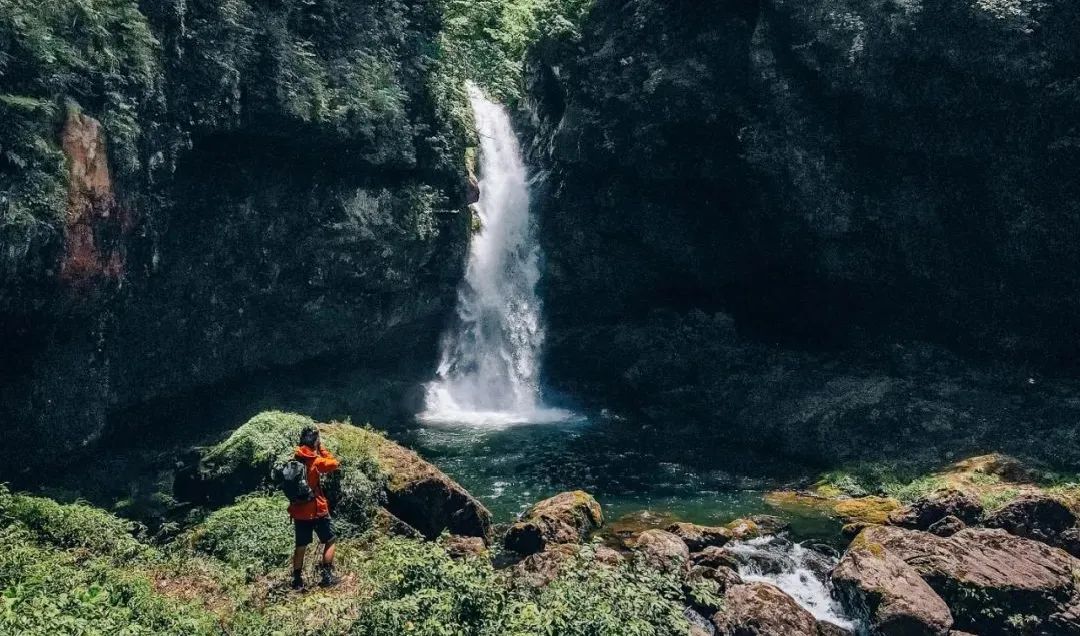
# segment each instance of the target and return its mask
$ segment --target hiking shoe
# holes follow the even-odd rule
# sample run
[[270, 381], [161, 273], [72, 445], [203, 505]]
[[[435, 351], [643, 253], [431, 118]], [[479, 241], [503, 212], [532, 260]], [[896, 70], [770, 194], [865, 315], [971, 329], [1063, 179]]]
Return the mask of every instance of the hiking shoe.
[[301, 572], [297, 571], [293, 573], [291, 585], [292, 589], [297, 590], [302, 590], [304, 587], [304, 583], [303, 578]]
[[333, 570], [332, 566], [324, 566], [321, 571], [321, 578], [319, 583], [320, 587], [331, 587], [340, 583], [340, 578], [333, 574]]

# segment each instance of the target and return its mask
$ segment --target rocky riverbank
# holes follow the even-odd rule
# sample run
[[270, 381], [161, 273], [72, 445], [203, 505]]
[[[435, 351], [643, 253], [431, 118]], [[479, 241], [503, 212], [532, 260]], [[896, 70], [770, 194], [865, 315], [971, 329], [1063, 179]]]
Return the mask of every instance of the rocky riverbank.
[[[831, 474], [810, 490], [774, 494], [769, 500], [775, 515], [755, 515], [712, 527], [652, 516], [609, 522], [599, 501], [583, 491], [564, 492], [530, 506], [510, 526], [494, 524], [485, 506], [431, 463], [370, 429], [343, 423], [320, 424], [326, 445], [341, 459], [343, 470], [326, 484], [340, 537], [338, 562], [344, 583], [337, 589], [288, 592], [286, 577], [292, 534], [272, 478], [272, 466], [291, 453], [296, 433], [312, 420], [296, 414], [266, 412], [182, 461], [169, 485], [170, 509], [154, 530], [82, 503], [62, 504], [47, 498], [0, 491], [0, 530], [10, 547], [0, 559], [0, 585], [8, 602], [0, 624], [30, 635], [54, 626], [58, 615], [92, 632], [120, 625], [152, 634], [251, 634], [271, 632], [333, 634], [617, 634], [805, 636], [935, 634], [1080, 634], [1077, 485], [1046, 486], [1046, 477], [1004, 457], [979, 457], [885, 492], [853, 475]], [[783, 518], [793, 506], [810, 506], [850, 522], [835, 547], [796, 541]]]

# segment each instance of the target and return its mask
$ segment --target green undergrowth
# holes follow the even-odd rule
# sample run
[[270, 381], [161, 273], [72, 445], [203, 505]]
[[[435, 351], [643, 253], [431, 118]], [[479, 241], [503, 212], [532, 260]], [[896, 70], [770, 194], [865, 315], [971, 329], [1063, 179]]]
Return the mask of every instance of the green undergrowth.
[[590, 546], [561, 568], [561, 573], [549, 586], [539, 589], [515, 582], [509, 570], [496, 570], [486, 555], [455, 560], [437, 543], [368, 533], [339, 543], [337, 570], [344, 580], [338, 588], [295, 593], [286, 588], [287, 558], [292, 549], [287, 524], [272, 525], [272, 517], [281, 514], [281, 502], [255, 495], [212, 514], [193, 534], [155, 546], [139, 540], [135, 525], [84, 504], [60, 504], [44, 498], [13, 494], [0, 487], [0, 537], [6, 548], [0, 552], [0, 632], [34, 636], [50, 634], [213, 635], [300, 634], [371, 636], [405, 634], [599, 636], [685, 635], [689, 629], [682, 615], [681, 592], [677, 579], [633, 562], [615, 567], [596, 564]]

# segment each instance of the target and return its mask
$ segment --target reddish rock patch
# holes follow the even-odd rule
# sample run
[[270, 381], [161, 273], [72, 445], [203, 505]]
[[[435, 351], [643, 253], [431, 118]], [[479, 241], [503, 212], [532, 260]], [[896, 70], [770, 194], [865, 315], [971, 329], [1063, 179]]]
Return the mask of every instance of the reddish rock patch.
[[68, 208], [64, 220], [64, 252], [60, 266], [60, 278], [72, 287], [84, 287], [101, 280], [116, 281], [125, 273], [125, 258], [124, 239], [134, 228], [134, 216], [117, 202], [109, 166], [106, 142], [100, 122], [72, 108], [67, 116], [61, 136], [62, 147], [67, 159], [69, 180], [68, 193]]

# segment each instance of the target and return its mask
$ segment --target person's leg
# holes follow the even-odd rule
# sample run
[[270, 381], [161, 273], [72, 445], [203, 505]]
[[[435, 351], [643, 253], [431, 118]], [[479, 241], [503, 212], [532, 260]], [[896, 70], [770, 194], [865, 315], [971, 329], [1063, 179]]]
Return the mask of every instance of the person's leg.
[[321, 562], [322, 576], [320, 585], [325, 587], [337, 584], [339, 580], [333, 573], [333, 561], [335, 550], [335, 537], [331, 525], [329, 517], [318, 519], [315, 526], [315, 530], [323, 547], [323, 553]]
[[296, 546], [292, 559], [292, 563], [294, 572], [298, 571], [302, 571], [306, 552], [307, 546]]
[[294, 523], [295, 547], [292, 559], [293, 574], [292, 577], [292, 588], [299, 589], [303, 588], [303, 580], [302, 573], [307, 547], [311, 542], [313, 534], [314, 525], [311, 521], [295, 520]]

